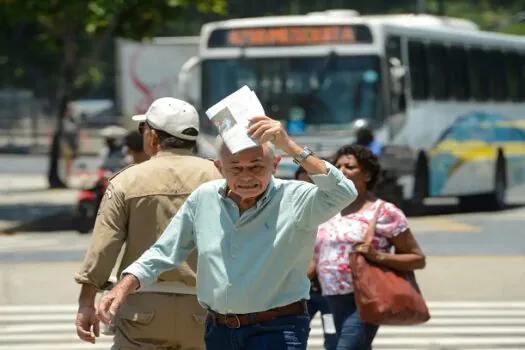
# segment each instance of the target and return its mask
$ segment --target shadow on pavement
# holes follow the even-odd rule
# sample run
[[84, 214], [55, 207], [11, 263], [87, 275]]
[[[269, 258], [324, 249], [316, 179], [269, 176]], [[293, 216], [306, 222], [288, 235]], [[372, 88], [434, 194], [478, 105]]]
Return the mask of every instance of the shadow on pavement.
[[29, 146], [21, 146], [7, 145], [3, 145], [1, 146], [0, 147], [0, 154], [12, 154], [16, 155], [27, 154], [31, 153], [32, 148]]
[[412, 208], [408, 207], [404, 209], [405, 213], [408, 217], [433, 216], [444, 216], [448, 215], [457, 214], [480, 213], [480, 212], [491, 213], [500, 212], [525, 207], [525, 203], [513, 203], [508, 205], [502, 210], [497, 211], [489, 210], [471, 210], [463, 208], [457, 204], [437, 205], [425, 205], [419, 208]]
[[26, 204], [0, 205], [0, 220], [13, 223], [0, 231], [10, 234], [18, 232], [39, 232], [62, 231], [73, 230], [73, 208], [71, 205], [59, 204], [49, 204], [38, 203], [34, 204]]

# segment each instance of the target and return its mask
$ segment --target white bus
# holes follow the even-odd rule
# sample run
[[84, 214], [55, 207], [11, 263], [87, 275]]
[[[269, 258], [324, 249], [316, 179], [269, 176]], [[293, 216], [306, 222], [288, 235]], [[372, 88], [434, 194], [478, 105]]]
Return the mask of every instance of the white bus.
[[[398, 182], [402, 185], [404, 198], [419, 204], [425, 197], [459, 197], [462, 204], [502, 208], [507, 188], [525, 181], [525, 125], [521, 119], [525, 105], [525, 39], [521, 37], [480, 31], [474, 23], [465, 20], [424, 15], [382, 15], [362, 16], [351, 10], [333, 10], [305, 15], [236, 19], [205, 24], [201, 31], [199, 57], [189, 61], [181, 75], [185, 94], [203, 111], [244, 84], [250, 86], [260, 98], [268, 115], [281, 120], [295, 138], [321, 156], [330, 157], [338, 147], [353, 141], [352, 126], [357, 119], [367, 119], [374, 129], [377, 139], [386, 145], [382, 163], [397, 174]], [[198, 144], [203, 156], [212, 156], [212, 140], [216, 132], [202, 111], [203, 136]], [[291, 177], [296, 167], [290, 159], [284, 158], [276, 176]]]

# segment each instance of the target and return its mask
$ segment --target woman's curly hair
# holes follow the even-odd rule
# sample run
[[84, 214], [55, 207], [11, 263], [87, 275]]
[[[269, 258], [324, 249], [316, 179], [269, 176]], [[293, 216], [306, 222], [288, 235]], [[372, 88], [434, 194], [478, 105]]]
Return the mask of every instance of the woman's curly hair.
[[367, 147], [359, 145], [351, 144], [343, 146], [337, 150], [333, 159], [333, 164], [335, 164], [340, 157], [344, 156], [353, 155], [356, 159], [359, 165], [367, 172], [371, 179], [367, 182], [366, 190], [372, 190], [375, 186], [379, 178], [380, 170], [379, 160], [377, 156]]

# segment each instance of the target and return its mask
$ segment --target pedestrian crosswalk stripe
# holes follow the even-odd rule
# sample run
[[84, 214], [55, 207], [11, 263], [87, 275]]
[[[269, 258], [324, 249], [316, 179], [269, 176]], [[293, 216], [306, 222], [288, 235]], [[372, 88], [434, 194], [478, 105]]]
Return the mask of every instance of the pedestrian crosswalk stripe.
[[[426, 324], [417, 326], [381, 326], [372, 348], [379, 350], [485, 350], [503, 348], [507, 350], [525, 349], [525, 302], [428, 302], [432, 317]], [[77, 305], [20, 305], [18, 306], [0, 306], [0, 350], [80, 350], [87, 349], [96, 350], [109, 349], [112, 342], [111, 337], [101, 336], [95, 344], [82, 343], [77, 337], [74, 322]], [[320, 318], [317, 314], [312, 322], [308, 350], [323, 350], [323, 336]]]

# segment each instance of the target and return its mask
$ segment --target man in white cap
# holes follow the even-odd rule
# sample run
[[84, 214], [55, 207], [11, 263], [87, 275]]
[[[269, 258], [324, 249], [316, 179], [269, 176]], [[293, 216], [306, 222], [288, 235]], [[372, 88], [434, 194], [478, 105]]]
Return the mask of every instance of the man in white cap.
[[[133, 120], [140, 122], [139, 129], [143, 135], [144, 149], [151, 159], [124, 169], [111, 178], [109, 186], [102, 200], [94, 229], [91, 243], [80, 271], [75, 276], [76, 282], [82, 285], [76, 322], [77, 334], [84, 341], [94, 343], [99, 333], [99, 323], [95, 311], [95, 299], [97, 292], [107, 289], [109, 279], [122, 247], [126, 244], [116, 275], [135, 260], [155, 242], [191, 193], [201, 184], [221, 177], [212, 162], [193, 155], [199, 130], [199, 117], [194, 107], [188, 103], [174, 98], [165, 97], [155, 100], [144, 115], [133, 116]], [[113, 349], [168, 349], [191, 350], [204, 349], [203, 336], [203, 324], [205, 312], [196, 299], [196, 252], [192, 252], [184, 264], [161, 275], [151, 287], [131, 295], [115, 318]]]

